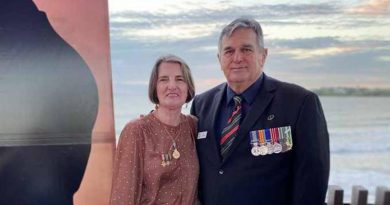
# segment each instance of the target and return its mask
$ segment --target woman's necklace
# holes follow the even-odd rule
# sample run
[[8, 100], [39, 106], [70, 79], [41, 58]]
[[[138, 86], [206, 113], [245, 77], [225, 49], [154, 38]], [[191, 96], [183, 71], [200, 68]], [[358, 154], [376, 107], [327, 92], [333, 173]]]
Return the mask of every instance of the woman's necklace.
[[[181, 155], [179, 151], [178, 150], [177, 145], [175, 139], [180, 135], [181, 131], [181, 124], [179, 121], [179, 129], [176, 134], [175, 136], [172, 136], [170, 132], [167, 130], [166, 125], [163, 124], [162, 126], [163, 126], [166, 133], [171, 139], [172, 140], [172, 144], [169, 149], [167, 153], [163, 153], [162, 156], [162, 160], [161, 165], [164, 167], [171, 164], [172, 158], [177, 160], [179, 159]], [[157, 119], [157, 114], [156, 117]]]
[[165, 131], [167, 135], [171, 138], [172, 142], [172, 144], [167, 153], [162, 154], [162, 160], [161, 165], [164, 167], [171, 164], [172, 160], [172, 158], [178, 160], [180, 157], [180, 153], [177, 148], [176, 142], [175, 140], [177, 137], [181, 132], [181, 122], [179, 125], [179, 129], [177, 132], [176, 136], [172, 136], [168, 130], [167, 129], [165, 125], [163, 125]]
[[166, 126], [164, 126], [164, 128], [169, 137], [171, 138], [173, 143], [172, 144], [169, 150], [172, 151], [172, 157], [175, 159], [179, 159], [180, 157], [180, 153], [177, 148], [175, 140], [180, 133], [181, 131], [181, 122], [179, 125], [179, 129], [175, 137], [174, 138], [166, 128]]

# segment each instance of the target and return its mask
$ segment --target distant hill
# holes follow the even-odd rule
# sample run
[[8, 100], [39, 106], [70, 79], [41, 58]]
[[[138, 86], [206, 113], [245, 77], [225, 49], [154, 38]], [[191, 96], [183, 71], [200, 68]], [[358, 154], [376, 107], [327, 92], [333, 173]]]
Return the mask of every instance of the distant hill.
[[390, 96], [390, 89], [376, 88], [361, 88], [341, 87], [329, 87], [325, 88], [313, 89], [312, 91], [322, 96]]

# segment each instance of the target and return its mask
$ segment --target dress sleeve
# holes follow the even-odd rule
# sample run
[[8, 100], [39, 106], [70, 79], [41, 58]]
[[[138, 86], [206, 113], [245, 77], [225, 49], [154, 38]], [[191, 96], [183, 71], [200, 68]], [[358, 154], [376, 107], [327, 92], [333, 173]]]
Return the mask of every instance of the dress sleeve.
[[110, 205], [117, 205], [140, 204], [141, 196], [142, 192], [143, 176], [144, 162], [143, 164], [144, 150], [144, 145], [142, 131], [138, 122], [134, 121], [126, 125], [126, 126], [121, 133], [118, 145], [115, 156], [113, 175], [113, 180], [110, 201]]
[[[192, 115], [188, 115], [187, 119], [189, 120], [191, 130], [192, 140], [194, 147], [195, 151], [196, 149], [196, 142], [197, 132], [197, 128], [198, 118]], [[195, 199], [194, 205], [201, 205], [198, 194], [198, 190], [199, 186], [197, 185], [198, 186], [196, 190]], [[199, 161], [195, 162], [198, 163], [198, 162]], [[195, 152], [196, 154], [196, 151]]]
[[198, 118], [193, 115], [187, 115], [187, 119], [189, 122], [191, 130], [191, 134], [194, 140], [196, 139], [197, 132], [197, 128]]

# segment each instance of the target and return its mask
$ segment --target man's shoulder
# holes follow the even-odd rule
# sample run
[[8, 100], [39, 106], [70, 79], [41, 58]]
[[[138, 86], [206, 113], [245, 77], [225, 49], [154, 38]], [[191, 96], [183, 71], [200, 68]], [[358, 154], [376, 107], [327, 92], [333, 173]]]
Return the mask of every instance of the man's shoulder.
[[281, 94], [285, 95], [285, 94], [294, 96], [298, 97], [299, 96], [316, 95], [313, 92], [301, 86], [294, 83], [287, 82], [283, 81], [270, 77], [267, 76], [267, 80], [268, 80], [270, 85], [272, 85], [268, 87], [272, 87], [275, 88], [276, 92]]

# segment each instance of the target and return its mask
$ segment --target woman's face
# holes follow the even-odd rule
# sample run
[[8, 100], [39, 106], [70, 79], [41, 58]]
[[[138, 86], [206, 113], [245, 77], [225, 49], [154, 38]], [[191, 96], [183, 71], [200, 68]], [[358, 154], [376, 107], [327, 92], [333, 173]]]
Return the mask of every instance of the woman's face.
[[162, 62], [159, 67], [158, 71], [157, 88], [157, 95], [159, 102], [159, 107], [164, 107], [170, 109], [180, 109], [185, 102], [187, 98], [188, 92], [188, 86], [185, 80], [179, 63], [169, 62]]

